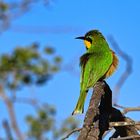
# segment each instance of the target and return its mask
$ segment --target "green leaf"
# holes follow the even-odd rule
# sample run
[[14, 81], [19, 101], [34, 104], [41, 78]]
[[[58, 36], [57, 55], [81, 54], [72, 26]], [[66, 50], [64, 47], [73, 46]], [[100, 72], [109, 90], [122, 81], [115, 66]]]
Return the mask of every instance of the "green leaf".
[[46, 54], [54, 54], [55, 51], [54, 50], [52, 47], [46, 47], [48, 48], [44, 48], [46, 49], [44, 50]]

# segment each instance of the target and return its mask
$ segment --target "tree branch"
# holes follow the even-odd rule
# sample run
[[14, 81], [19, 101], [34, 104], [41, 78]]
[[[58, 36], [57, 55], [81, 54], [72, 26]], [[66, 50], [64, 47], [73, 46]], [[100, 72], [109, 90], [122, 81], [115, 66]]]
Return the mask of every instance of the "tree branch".
[[129, 112], [136, 111], [140, 111], [140, 107], [139, 106], [137, 107], [124, 107], [117, 104], [113, 105], [117, 107], [118, 107], [122, 109], [123, 109], [122, 114], [127, 114]]
[[133, 139], [138, 140], [140, 139], [140, 135], [133, 135], [131, 136], [124, 137], [118, 138], [111, 138], [111, 140], [133, 140], [131, 139], [135, 140]]
[[136, 111], [140, 111], [140, 107], [127, 107], [129, 108], [125, 108], [122, 113], [125, 114], [129, 112]]
[[[109, 125], [110, 129], [112, 129], [112, 127], [127, 126], [134, 126], [137, 127], [135, 126], [140, 125], [140, 121], [136, 122], [134, 121], [128, 122], [124, 121], [126, 122], [110, 122]], [[78, 132], [79, 132], [83, 129], [81, 128], [78, 128], [74, 129], [71, 131], [63, 138], [60, 140], [64, 140], [70, 137], [73, 133]], [[93, 123], [93, 127], [95, 124], [96, 123]], [[110, 139], [113, 140], [115, 139]]]
[[137, 131], [137, 129], [136, 125], [139, 125], [139, 122], [137, 123], [131, 119], [130, 118], [126, 118], [119, 110], [113, 107], [112, 106], [112, 92], [106, 82], [102, 81], [99, 82], [98, 81], [94, 87], [94, 91], [90, 100], [89, 106], [85, 116], [83, 127], [78, 138], [78, 140], [102, 140], [102, 135], [103, 137], [104, 132], [108, 130], [110, 125], [111, 126], [114, 127], [116, 131], [115, 132], [110, 139], [113, 138], [121, 137], [125, 137], [133, 135], [139, 135]]
[[31, 99], [23, 97], [18, 97], [13, 101], [16, 103], [22, 103], [31, 105], [37, 112], [40, 108], [38, 101], [35, 99]]
[[83, 127], [80, 134], [78, 138], [78, 140], [98, 140], [99, 136], [99, 121], [96, 121], [93, 127], [93, 121], [95, 118], [96, 117], [99, 115], [99, 111], [98, 107], [101, 100], [102, 95], [106, 94], [105, 93], [104, 89], [105, 85], [105, 83], [100, 81], [101, 82], [97, 82], [94, 87], [94, 91], [90, 100], [89, 106], [85, 116]]
[[79, 132], [83, 129], [81, 128], [77, 128], [71, 131], [63, 138], [60, 140], [64, 140], [68, 138], [69, 138], [69, 136], [76, 132]]
[[3, 126], [5, 130], [7, 138], [7, 140], [13, 140], [12, 134], [11, 131], [9, 124], [7, 120], [5, 120], [1, 123], [3, 123]]
[[109, 127], [113, 127], [126, 126], [133, 126], [140, 125], [140, 121], [136, 122], [134, 121], [128, 122], [124, 121], [126, 122], [111, 122], [109, 123]]
[[18, 139], [20, 140], [24, 140], [24, 139], [21, 132], [19, 128], [16, 120], [15, 111], [13, 105], [13, 104], [10, 100], [6, 95], [3, 90], [2, 86], [0, 84], [0, 95], [3, 100], [4, 101], [8, 111], [11, 123], [12, 126]]

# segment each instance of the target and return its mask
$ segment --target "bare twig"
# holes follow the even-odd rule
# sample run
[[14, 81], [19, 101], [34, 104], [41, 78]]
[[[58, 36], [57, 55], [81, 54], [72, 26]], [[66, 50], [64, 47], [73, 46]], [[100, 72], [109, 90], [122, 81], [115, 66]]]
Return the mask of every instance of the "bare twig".
[[106, 132], [103, 137], [105, 137], [113, 128], [114, 127], [119, 127], [122, 126], [120, 127], [127, 126], [134, 126], [136, 130], [140, 130], [140, 121], [136, 122], [138, 121], [134, 121], [129, 118], [126, 118], [124, 122], [110, 122], [109, 125], [109, 130], [107, 131]]
[[26, 98], [17, 97], [14, 101], [16, 103], [22, 103], [31, 105], [33, 108], [36, 108], [34, 109], [38, 111], [40, 108], [40, 107], [37, 100], [36, 99], [32, 99]]
[[20, 130], [17, 123], [16, 118], [14, 107], [12, 102], [11, 101], [6, 95], [3, 90], [2, 86], [0, 84], [0, 95], [4, 102], [7, 108], [9, 115], [11, 123], [12, 126], [18, 139], [20, 140], [24, 140], [24, 139]]
[[125, 108], [122, 113], [125, 114], [129, 112], [136, 111], [140, 111], [140, 107], [127, 107], [129, 108]]
[[[134, 121], [132, 122], [110, 122], [109, 125], [110, 129], [112, 129], [112, 127], [127, 126], [133, 126], [140, 125], [140, 121], [136, 122]], [[81, 128], [77, 128], [75, 129], [74, 129], [71, 131], [63, 138], [60, 140], [64, 140], [68, 138], [69, 138], [69, 136], [76, 132], [79, 132], [83, 129]], [[93, 126], [97, 124], [93, 123]]]
[[137, 122], [133, 121], [131, 122], [110, 122], [109, 125], [110, 127], [114, 127], [125, 126], [129, 126], [140, 125], [140, 121]]
[[77, 128], [71, 131], [63, 138], [60, 140], [64, 140], [68, 138], [69, 138], [69, 136], [76, 132], [78, 132], [82, 130], [82, 128]]
[[12, 134], [11, 131], [9, 124], [7, 120], [4, 120], [3, 122], [3, 126], [5, 130], [7, 138], [7, 140], [13, 140]]
[[114, 104], [114, 106], [122, 109], [125, 109], [127, 107], [121, 106], [123, 105]]
[[123, 109], [122, 112], [122, 114], [127, 114], [129, 112], [136, 111], [140, 111], [140, 106], [136, 107], [126, 107], [116, 104], [114, 106], [118, 107], [122, 109]]
[[115, 50], [126, 62], [126, 68], [124, 72], [119, 79], [113, 91], [113, 92], [115, 96], [114, 100], [114, 104], [118, 103], [117, 102], [117, 96], [120, 91], [121, 88], [129, 76], [132, 72], [132, 58], [127, 54], [125, 53], [127, 52], [122, 51], [119, 46], [118, 44], [113, 37], [114, 36], [110, 36], [108, 37], [110, 41], [110, 42]]
[[129, 140], [132, 139], [130, 140], [135, 139], [139, 140], [140, 139], [140, 135], [133, 135], [131, 136], [124, 137], [118, 138], [113, 138], [110, 140]]

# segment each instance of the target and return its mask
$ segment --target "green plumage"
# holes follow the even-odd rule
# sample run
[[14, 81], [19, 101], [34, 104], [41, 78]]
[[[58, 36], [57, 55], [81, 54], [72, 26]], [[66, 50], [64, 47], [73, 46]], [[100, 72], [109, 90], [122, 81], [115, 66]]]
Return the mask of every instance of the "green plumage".
[[80, 85], [80, 96], [78, 100], [78, 102], [74, 111], [73, 114], [82, 113], [83, 113], [84, 109], [84, 104], [88, 89], [94, 86], [97, 81], [104, 77], [104, 76], [109, 69], [113, 61], [112, 51], [110, 49], [105, 39], [102, 34], [98, 31], [96, 30], [92, 30], [85, 35], [85, 37], [80, 37], [77, 39], [82, 39], [91, 42], [91, 46], [86, 46], [87, 48], [87, 52], [83, 55], [81, 56], [80, 61], [81, 72]]

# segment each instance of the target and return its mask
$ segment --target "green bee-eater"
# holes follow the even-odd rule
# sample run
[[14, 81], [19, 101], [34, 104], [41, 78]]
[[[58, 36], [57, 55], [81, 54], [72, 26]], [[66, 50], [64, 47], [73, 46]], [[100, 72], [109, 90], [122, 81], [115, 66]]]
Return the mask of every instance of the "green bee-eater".
[[94, 87], [95, 83], [99, 80], [105, 79], [106, 78], [110, 76], [116, 69], [118, 64], [118, 60], [114, 52], [110, 49], [108, 44], [103, 35], [97, 30], [91, 30], [82, 37], [78, 37], [75, 39], [80, 39], [84, 40], [84, 44], [85, 44], [87, 50], [85, 54], [81, 56], [80, 61], [81, 72], [80, 83], [80, 96], [78, 100], [78, 102], [75, 109], [72, 114], [83, 113], [84, 109], [84, 104], [87, 93], [89, 88]]

